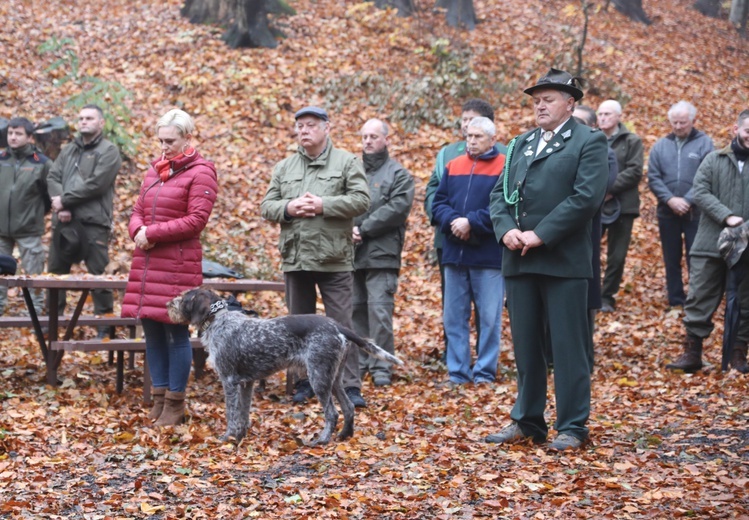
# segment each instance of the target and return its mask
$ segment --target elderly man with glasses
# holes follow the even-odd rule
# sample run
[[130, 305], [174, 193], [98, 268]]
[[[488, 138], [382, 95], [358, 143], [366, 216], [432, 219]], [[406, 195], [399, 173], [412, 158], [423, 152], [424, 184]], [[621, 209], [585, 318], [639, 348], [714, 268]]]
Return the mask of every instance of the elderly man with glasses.
[[[353, 235], [354, 219], [369, 209], [370, 198], [362, 161], [352, 153], [335, 148], [329, 136], [330, 124], [328, 113], [323, 108], [308, 106], [295, 113], [298, 148], [295, 153], [278, 163], [274, 168], [269, 187], [261, 205], [262, 218], [281, 224], [279, 244], [286, 287], [286, 302], [290, 314], [316, 314], [316, 290], [319, 289], [327, 315], [352, 330], [354, 251]], [[356, 407], [365, 407], [366, 403], [361, 395], [358, 352], [357, 348], [349, 348], [344, 366], [342, 382], [348, 396]], [[304, 403], [315, 394], [305, 373], [296, 385], [294, 402]]]

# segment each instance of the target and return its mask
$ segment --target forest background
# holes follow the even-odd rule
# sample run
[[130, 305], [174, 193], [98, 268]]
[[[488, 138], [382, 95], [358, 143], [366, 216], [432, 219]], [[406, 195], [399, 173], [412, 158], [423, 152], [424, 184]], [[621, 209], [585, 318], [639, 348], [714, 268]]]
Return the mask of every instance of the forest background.
[[[417, 190], [396, 303], [396, 349], [406, 363], [391, 387], [374, 388], [368, 379], [362, 389], [370, 407], [358, 412], [355, 438], [323, 447], [304, 446], [321, 419], [318, 403], [296, 408], [283, 397], [283, 377], [272, 378], [253, 405], [251, 434], [238, 448], [215, 439], [224, 426], [222, 392], [213, 372], [189, 384], [190, 422], [161, 432], [147, 427], [140, 388], [141, 366], [128, 374], [127, 391], [119, 396], [113, 391], [114, 370], [101, 355], [69, 354], [62, 363], [60, 388], [45, 386], [44, 367], [29, 331], [3, 330], [0, 337], [0, 518], [660, 518], [665, 517], [746, 518], [749, 512], [747, 376], [720, 372], [720, 323], [705, 348], [709, 369], [690, 377], [665, 371], [662, 366], [680, 352], [681, 312], [667, 308], [654, 200], [642, 181], [642, 216], [637, 220], [616, 313], [598, 316], [590, 446], [558, 455], [541, 446], [492, 447], [480, 441], [507, 423], [516, 388], [509, 327], [505, 316], [499, 380], [493, 385], [448, 390], [437, 385], [447, 378], [441, 362], [439, 277], [432, 256], [432, 232], [421, 204], [436, 153], [442, 145], [458, 139], [459, 106], [467, 97], [485, 97], [496, 107], [499, 138], [505, 142], [534, 125], [530, 99], [521, 92], [552, 67], [574, 70], [584, 25], [583, 2], [474, 1], [479, 24], [471, 33], [446, 27], [442, 13], [429, 7], [406, 19], [368, 3], [321, 0], [292, 0], [296, 13], [272, 21], [286, 36], [275, 49], [229, 49], [221, 39], [223, 28], [191, 24], [179, 15], [180, 1], [133, 0], [77, 1], [6, 0], [0, 4], [0, 117], [23, 115], [39, 123], [57, 115], [74, 124], [83, 91], [106, 102], [117, 141], [130, 157], [118, 178], [112, 257], [126, 264], [133, 247], [125, 231], [129, 212], [149, 162], [159, 153], [154, 133], [157, 117], [177, 106], [196, 116], [200, 152], [217, 164], [221, 192], [203, 239], [205, 256], [258, 278], [279, 279], [278, 228], [260, 218], [258, 209], [274, 164], [294, 151], [293, 112], [306, 104], [324, 105], [332, 115], [332, 139], [337, 146], [360, 154], [359, 127], [370, 117], [381, 117], [392, 124], [390, 152], [414, 174]], [[699, 107], [697, 126], [712, 136], [718, 148], [728, 144], [737, 113], [749, 107], [748, 43], [726, 20], [703, 17], [685, 0], [651, 0], [645, 6], [653, 24], [637, 23], [599, 2], [590, 4], [583, 68], [588, 82], [584, 103], [594, 106], [611, 97], [624, 104], [624, 123], [650, 147], [670, 130], [665, 113], [671, 104], [683, 98]], [[247, 296], [244, 303], [269, 317], [286, 312], [279, 294]], [[20, 295], [15, 295], [13, 312], [21, 312]], [[555, 418], [552, 398], [547, 418]]]

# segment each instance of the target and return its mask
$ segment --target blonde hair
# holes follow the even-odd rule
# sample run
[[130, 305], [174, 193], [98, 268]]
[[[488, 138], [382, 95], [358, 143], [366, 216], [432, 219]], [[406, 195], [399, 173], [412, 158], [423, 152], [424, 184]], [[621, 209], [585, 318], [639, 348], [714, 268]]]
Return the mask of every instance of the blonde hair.
[[157, 130], [162, 127], [171, 126], [177, 128], [181, 136], [183, 136], [194, 133], [195, 128], [195, 123], [191, 116], [185, 112], [179, 109], [172, 109], [162, 116], [159, 120], [156, 128]]

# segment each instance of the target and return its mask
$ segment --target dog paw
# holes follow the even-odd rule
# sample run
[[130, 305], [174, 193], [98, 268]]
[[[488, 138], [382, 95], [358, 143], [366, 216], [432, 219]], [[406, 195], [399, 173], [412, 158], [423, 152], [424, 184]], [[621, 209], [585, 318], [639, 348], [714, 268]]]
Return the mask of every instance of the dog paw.
[[329, 443], [330, 441], [330, 437], [325, 438], [317, 437], [316, 438], [312, 440], [309, 444], [310, 447], [312, 447], [320, 445], [325, 445]]
[[223, 442], [232, 442], [238, 445], [244, 437], [244, 434], [234, 433], [227, 432], [223, 435], [219, 437], [219, 440]]
[[345, 440], [352, 437], [354, 432], [353, 428], [344, 428], [337, 436], [338, 440]]

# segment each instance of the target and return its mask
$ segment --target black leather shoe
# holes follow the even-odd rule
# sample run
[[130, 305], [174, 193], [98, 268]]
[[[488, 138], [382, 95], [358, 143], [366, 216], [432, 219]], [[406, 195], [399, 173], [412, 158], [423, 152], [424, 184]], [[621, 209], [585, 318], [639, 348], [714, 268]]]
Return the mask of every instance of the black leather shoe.
[[305, 403], [309, 400], [315, 395], [313, 390], [310, 384], [308, 379], [303, 379], [298, 381], [295, 385], [295, 393], [292, 399], [296, 403]]
[[349, 387], [344, 389], [349, 399], [356, 408], [366, 408], [367, 406], [366, 402], [363, 398], [361, 394], [360, 389], [355, 387]]

